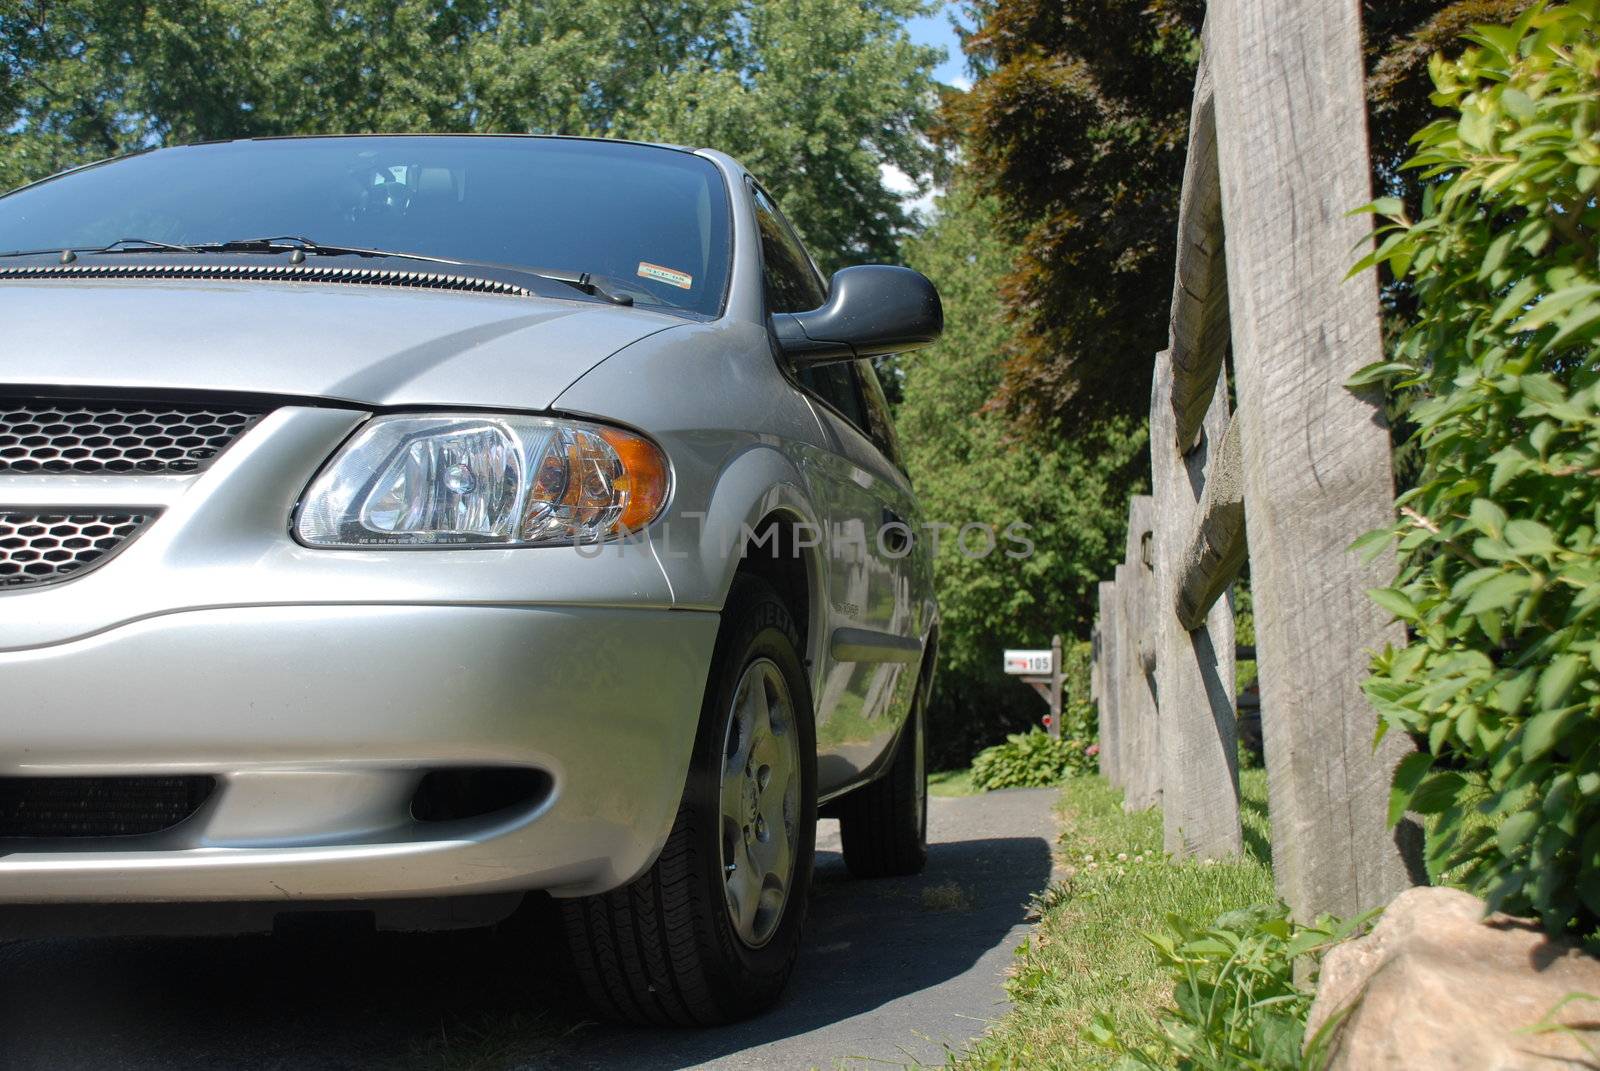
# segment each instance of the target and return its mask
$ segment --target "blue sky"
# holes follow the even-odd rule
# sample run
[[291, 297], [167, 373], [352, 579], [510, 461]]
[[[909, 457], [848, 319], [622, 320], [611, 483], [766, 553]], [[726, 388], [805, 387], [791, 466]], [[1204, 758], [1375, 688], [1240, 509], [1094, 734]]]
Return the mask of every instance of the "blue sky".
[[[958, 4], [945, 1], [931, 14], [911, 20], [907, 25], [912, 40], [918, 44], [940, 47], [946, 50], [946, 59], [933, 73], [939, 82], [970, 88], [970, 80], [965, 71], [964, 58], [955, 32], [949, 21], [950, 14], [959, 10]], [[883, 164], [880, 171], [885, 186], [899, 196], [907, 208], [926, 217], [933, 211], [933, 201], [939, 190], [928, 188], [919, 194], [915, 182], [892, 165]]]
[[908, 24], [908, 29], [913, 40], [918, 44], [943, 47], [947, 54], [946, 60], [935, 72], [935, 77], [942, 82], [966, 87], [969, 83], [964, 67], [964, 61], [958, 39], [949, 21], [949, 15], [958, 11], [957, 5], [943, 2], [935, 13], [911, 20]]

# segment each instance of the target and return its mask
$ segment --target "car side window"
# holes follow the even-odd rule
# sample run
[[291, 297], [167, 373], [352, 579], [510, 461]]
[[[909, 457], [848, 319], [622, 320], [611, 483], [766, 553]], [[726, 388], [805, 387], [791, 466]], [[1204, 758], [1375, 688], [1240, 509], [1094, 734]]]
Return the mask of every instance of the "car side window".
[[761, 242], [764, 281], [769, 312], [805, 312], [820, 307], [826, 300], [825, 291], [808, 255], [792, 229], [765, 192], [758, 187], [752, 186]]
[[[816, 270], [792, 228], [763, 189], [751, 185], [760, 230], [765, 288], [769, 312], [804, 312], [820, 307], [826, 300], [826, 294]], [[864, 388], [851, 362], [840, 362], [796, 370], [796, 377], [807, 390], [823, 400], [864, 434], [872, 437], [872, 421]]]
[[855, 372], [850, 361], [800, 368], [795, 374], [805, 388], [825, 401], [864, 434], [869, 434], [869, 419]]
[[866, 430], [868, 435], [884, 455], [892, 461], [896, 467], [904, 469], [903, 463], [889, 405], [870, 359], [855, 362], [860, 383], [867, 420]]

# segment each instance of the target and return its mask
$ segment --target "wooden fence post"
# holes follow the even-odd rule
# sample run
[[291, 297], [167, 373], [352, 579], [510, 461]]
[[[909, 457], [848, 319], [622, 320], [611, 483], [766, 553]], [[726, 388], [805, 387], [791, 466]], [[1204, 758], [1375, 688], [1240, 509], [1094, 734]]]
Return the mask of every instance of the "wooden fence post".
[[1372, 652], [1387, 643], [1404, 644], [1404, 633], [1364, 593], [1393, 579], [1392, 556], [1365, 565], [1346, 548], [1362, 532], [1393, 523], [1393, 485], [1388, 432], [1376, 392], [1352, 393], [1342, 386], [1352, 371], [1382, 356], [1374, 276], [1344, 279], [1370, 224], [1346, 214], [1371, 198], [1358, 0], [1211, 0], [1203, 53], [1214, 82], [1217, 144], [1227, 244], [1227, 285], [1239, 407], [1244, 490], [1273, 836], [1274, 870], [1281, 894], [1302, 919], [1324, 911], [1348, 916], [1385, 903], [1409, 883], [1406, 862], [1384, 820], [1391, 770], [1410, 743], [1392, 732], [1374, 753], [1375, 714], [1359, 688]]
[[1122, 672], [1119, 648], [1120, 631], [1118, 593], [1114, 582], [1101, 581], [1097, 587], [1098, 594], [1101, 680], [1098, 699], [1098, 754], [1100, 771], [1113, 785], [1120, 784], [1120, 771], [1117, 766], [1118, 748], [1118, 710]]
[[1091, 628], [1090, 650], [1089, 701], [1097, 704], [1100, 697], [1103, 665], [1102, 658], [1101, 621], [1097, 613]]
[[1050, 713], [1049, 735], [1058, 741], [1061, 737], [1065, 708], [1065, 700], [1071, 697], [1064, 695], [1064, 659], [1063, 642], [1060, 634], [1053, 634], [1051, 645], [1051, 670], [1050, 677], [1046, 690]]
[[1116, 769], [1118, 774], [1115, 784], [1126, 793], [1136, 773], [1133, 767], [1134, 738], [1139, 731], [1137, 720], [1138, 712], [1131, 704], [1134, 693], [1129, 682], [1137, 671], [1139, 655], [1138, 651], [1136, 582], [1138, 578], [1124, 561], [1116, 565], [1114, 571], [1116, 586], [1118, 633], [1117, 645], [1119, 662], [1117, 709]]
[[1203, 625], [1191, 632], [1177, 619], [1176, 605], [1181, 559], [1193, 528], [1207, 470], [1212, 467], [1226, 421], [1226, 383], [1219, 377], [1195, 448], [1180, 454], [1172, 400], [1173, 368], [1169, 352], [1157, 356], [1152, 397], [1150, 434], [1155, 525], [1152, 547], [1155, 561], [1157, 677], [1165, 848], [1174, 855], [1224, 859], [1243, 850], [1238, 798], [1236, 713], [1234, 695], [1234, 622], [1230, 603], [1224, 598], [1211, 607]]
[[1130, 501], [1125, 568], [1117, 573], [1125, 620], [1123, 648], [1127, 655], [1120, 686], [1121, 765], [1126, 809], [1140, 811], [1161, 802], [1161, 766], [1158, 712], [1152, 677], [1156, 650], [1152, 633], [1156, 622], [1155, 576], [1147, 558], [1149, 544], [1153, 538], [1154, 500], [1151, 496], [1136, 496]]

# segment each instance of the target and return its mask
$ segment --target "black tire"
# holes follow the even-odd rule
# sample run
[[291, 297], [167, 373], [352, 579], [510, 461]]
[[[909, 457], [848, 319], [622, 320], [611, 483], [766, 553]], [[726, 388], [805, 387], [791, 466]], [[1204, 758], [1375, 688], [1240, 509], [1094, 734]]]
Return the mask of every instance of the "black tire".
[[880, 878], [917, 874], [923, 870], [927, 857], [927, 784], [923, 749], [925, 742], [925, 682], [919, 683], [911, 711], [888, 770], [876, 780], [848, 794], [838, 806], [843, 854], [848, 870], [856, 878]]
[[[812, 703], [792, 616], [772, 587], [756, 577], [737, 576], [720, 627], [683, 800], [665, 847], [651, 868], [628, 886], [608, 893], [562, 902], [563, 926], [578, 974], [591, 1004], [607, 1017], [643, 1024], [687, 1026], [715, 1025], [748, 1017], [774, 1003], [793, 969], [811, 885], [816, 816], [815, 748]], [[762, 659], [775, 663], [789, 692], [799, 749], [798, 806], [794, 813], [793, 876], [774, 929], [758, 948], [741, 939], [730, 914], [722, 870], [721, 772], [735, 692], [747, 669]]]

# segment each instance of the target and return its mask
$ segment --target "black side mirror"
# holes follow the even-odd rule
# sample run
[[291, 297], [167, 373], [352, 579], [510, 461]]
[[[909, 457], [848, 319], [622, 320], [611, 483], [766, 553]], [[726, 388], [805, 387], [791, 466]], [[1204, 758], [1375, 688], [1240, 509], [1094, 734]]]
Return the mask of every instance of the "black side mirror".
[[810, 312], [773, 314], [774, 329], [781, 350], [796, 366], [813, 365], [899, 353], [934, 343], [943, 329], [942, 305], [936, 289], [925, 276], [909, 268], [884, 265], [864, 265], [845, 268], [833, 275], [826, 304]]

